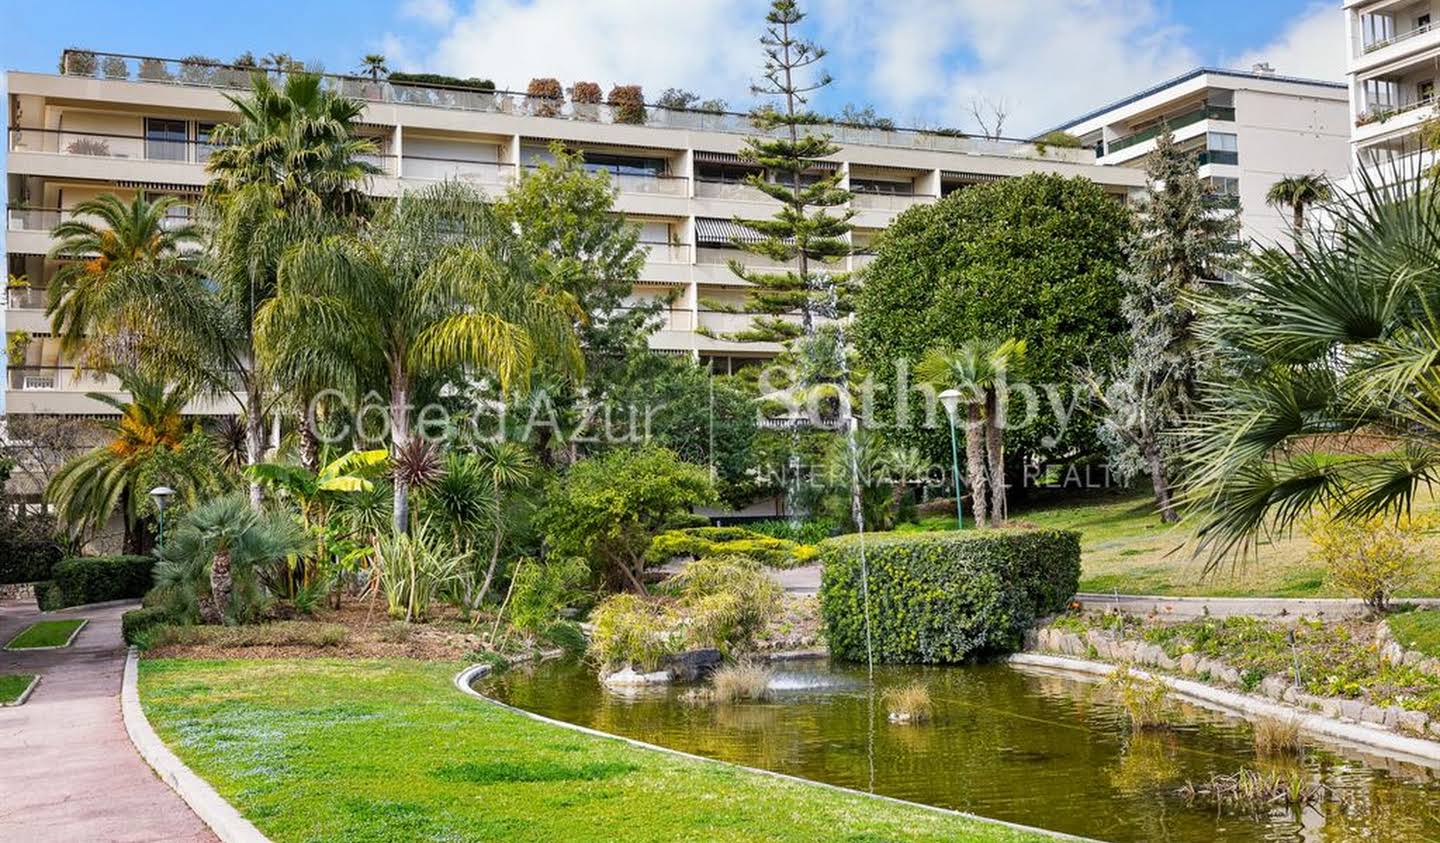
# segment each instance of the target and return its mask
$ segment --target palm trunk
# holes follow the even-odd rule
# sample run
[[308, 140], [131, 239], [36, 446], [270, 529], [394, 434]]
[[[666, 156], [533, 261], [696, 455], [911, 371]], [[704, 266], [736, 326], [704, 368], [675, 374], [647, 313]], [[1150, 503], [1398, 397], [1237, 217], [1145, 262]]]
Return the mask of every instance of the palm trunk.
[[1167, 472], [1159, 446], [1149, 437], [1143, 449], [1151, 477], [1157, 506], [1163, 523], [1175, 523], [1180, 519], [1175, 509]]
[[[409, 440], [408, 411], [409, 384], [407, 374], [397, 366], [392, 371], [391, 407], [392, 453], [397, 453], [407, 445]], [[404, 478], [396, 476], [393, 485], [393, 528], [396, 533], [407, 533], [409, 528], [408, 483]]]
[[[247, 465], [254, 466], [262, 462], [264, 451], [264, 429], [257, 384], [251, 383], [246, 403], [246, 453]], [[261, 484], [256, 480], [252, 480], [249, 485], [249, 497], [251, 508], [257, 511], [261, 509], [263, 497]]]
[[998, 392], [992, 387], [986, 393], [985, 436], [988, 461], [988, 477], [991, 500], [990, 515], [993, 523], [998, 526], [1004, 524], [1008, 517], [1008, 509], [1004, 467], [1003, 434], [1002, 426], [1004, 421], [1000, 410]]
[[320, 446], [319, 437], [315, 427], [315, 417], [308, 407], [302, 410], [300, 422], [300, 447], [302, 464], [309, 472], [318, 473], [319, 469], [319, 450]]
[[492, 584], [497, 565], [502, 543], [503, 533], [497, 523], [494, 534], [489, 562], [486, 573], [477, 594], [474, 599], [472, 608], [478, 611]]
[[231, 555], [229, 549], [220, 549], [216, 553], [212, 563], [210, 576], [211, 588], [215, 609], [219, 622], [223, 623], [230, 613], [230, 608], [233, 586], [231, 568]]
[[965, 445], [971, 497], [971, 509], [976, 525], [980, 527], [988, 527], [990, 522], [989, 497], [985, 457], [984, 426], [980, 405], [973, 402], [968, 405], [965, 429]]
[[1304, 204], [1298, 202], [1294, 204], [1292, 211], [1294, 232], [1297, 239], [1302, 235], [1304, 223]]

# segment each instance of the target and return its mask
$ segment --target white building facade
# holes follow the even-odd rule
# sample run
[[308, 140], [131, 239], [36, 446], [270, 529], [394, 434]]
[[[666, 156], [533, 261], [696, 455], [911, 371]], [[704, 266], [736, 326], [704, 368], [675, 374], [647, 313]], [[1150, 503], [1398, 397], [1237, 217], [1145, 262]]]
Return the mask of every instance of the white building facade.
[[1291, 213], [1269, 206], [1264, 199], [1273, 184], [1285, 177], [1317, 173], [1339, 181], [1349, 175], [1350, 122], [1346, 87], [1343, 83], [1285, 77], [1268, 70], [1238, 71], [1213, 68], [1199, 68], [1056, 127], [1080, 138], [1102, 166], [1142, 169], [1159, 136], [1168, 128], [1182, 148], [1197, 152], [1201, 177], [1208, 180], [1213, 192], [1240, 209], [1243, 239], [1263, 244], [1284, 243], [1291, 237]]
[[1394, 173], [1407, 174], [1433, 162], [1421, 139], [1421, 128], [1436, 115], [1436, 87], [1440, 77], [1440, 30], [1431, 22], [1440, 17], [1440, 4], [1429, 0], [1401, 2], [1378, 0], [1347, 0], [1344, 4], [1347, 38], [1346, 51], [1352, 126], [1352, 142], [1355, 166], [1365, 168], [1382, 181]]

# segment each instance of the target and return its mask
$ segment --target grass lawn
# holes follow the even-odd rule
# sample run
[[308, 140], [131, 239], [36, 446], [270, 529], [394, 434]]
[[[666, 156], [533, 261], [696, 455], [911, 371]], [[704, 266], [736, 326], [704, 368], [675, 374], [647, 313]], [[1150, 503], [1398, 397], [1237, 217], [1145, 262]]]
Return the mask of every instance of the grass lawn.
[[84, 619], [41, 621], [30, 625], [7, 643], [6, 648], [12, 650], [62, 646], [66, 644], [77, 629], [85, 623]]
[[[1206, 575], [1204, 557], [1196, 557], [1189, 524], [1163, 525], [1155, 514], [1150, 495], [1100, 492], [1087, 495], [1043, 496], [1028, 506], [1012, 508], [1011, 519], [1047, 528], [1078, 530], [1082, 535], [1082, 591], [1106, 593], [1228, 597], [1257, 596], [1292, 597], [1348, 597], [1326, 584], [1324, 566], [1311, 560], [1312, 543], [1298, 529], [1294, 536], [1260, 546], [1252, 557], [1238, 562], [1227, 561], [1217, 570]], [[1440, 595], [1440, 566], [1432, 565], [1427, 576], [1400, 594], [1408, 596]], [[921, 525], [931, 529], [954, 529], [950, 518], [926, 518]], [[1416, 499], [1416, 511], [1434, 510], [1440, 503], [1423, 497]], [[1436, 555], [1440, 555], [1440, 536], [1430, 540]]]
[[457, 664], [401, 660], [204, 661], [163, 659], [141, 661], [140, 693], [150, 723], [179, 756], [275, 841], [554, 840], [898, 840], [1020, 841], [1045, 839], [1013, 829], [646, 750], [540, 723], [457, 692], [451, 683]]
[[0, 674], [0, 704], [14, 704], [30, 685], [36, 676], [30, 674]]
[[1391, 615], [1388, 619], [1389, 627], [1395, 639], [1408, 649], [1412, 649], [1433, 657], [1440, 657], [1440, 611], [1430, 610], [1418, 610]]

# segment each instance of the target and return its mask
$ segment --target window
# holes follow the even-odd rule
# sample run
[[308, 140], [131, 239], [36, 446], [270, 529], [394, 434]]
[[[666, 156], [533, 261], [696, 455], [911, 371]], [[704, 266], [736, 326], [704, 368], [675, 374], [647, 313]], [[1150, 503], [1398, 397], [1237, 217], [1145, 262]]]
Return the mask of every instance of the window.
[[751, 164], [708, 163], [697, 163], [695, 167], [696, 177], [699, 181], [733, 184], [743, 183], [750, 175], [761, 172], [760, 168]]
[[911, 182], [903, 182], [875, 179], [853, 178], [849, 181], [851, 190], [858, 193], [896, 195], [905, 196], [913, 195], [913, 186]]
[[1418, 102], [1423, 103], [1433, 100], [1435, 89], [1435, 80], [1426, 80], [1417, 83], [1417, 96]]
[[186, 150], [188, 134], [186, 121], [160, 118], [145, 118], [146, 158], [151, 160], [182, 161], [187, 160]]
[[212, 134], [217, 124], [213, 122], [202, 122], [195, 123], [196, 157], [196, 162], [201, 163], [207, 162], [211, 153], [216, 147], [209, 143]]
[[1209, 180], [1210, 193], [1220, 196], [1239, 196], [1239, 178], [1231, 177], [1212, 176]]
[[584, 157], [584, 167], [591, 172], [603, 170], [616, 175], [631, 175], [655, 177], [664, 175], [666, 171], [666, 161], [662, 158], [648, 158], [585, 152]]
[[1212, 151], [1221, 151], [1234, 152], [1238, 151], [1237, 142], [1237, 135], [1232, 133], [1210, 132], [1208, 135], [1208, 149]]
[[1415, 28], [1418, 30], [1428, 29], [1431, 22], [1431, 16], [1428, 12], [1415, 17]]

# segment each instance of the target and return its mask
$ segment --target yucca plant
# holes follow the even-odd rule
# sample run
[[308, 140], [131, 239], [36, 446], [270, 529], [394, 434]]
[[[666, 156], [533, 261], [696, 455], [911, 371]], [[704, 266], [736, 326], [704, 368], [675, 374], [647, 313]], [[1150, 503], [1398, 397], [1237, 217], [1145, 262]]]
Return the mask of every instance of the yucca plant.
[[391, 617], [409, 622], [418, 622], [428, 619], [432, 603], [436, 596], [460, 576], [471, 560], [468, 552], [457, 553], [437, 536], [427, 522], [417, 526], [413, 533], [396, 532], [381, 539], [376, 548], [377, 574], [386, 597], [388, 613]]

